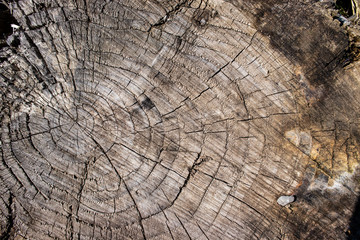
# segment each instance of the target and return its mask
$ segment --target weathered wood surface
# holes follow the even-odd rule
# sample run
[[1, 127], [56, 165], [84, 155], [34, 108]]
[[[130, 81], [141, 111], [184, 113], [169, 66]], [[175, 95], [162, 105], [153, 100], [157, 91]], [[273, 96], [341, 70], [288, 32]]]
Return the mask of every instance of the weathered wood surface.
[[[360, 132], [359, 128], [360, 66], [355, 62], [342, 69], [348, 41], [345, 30], [332, 20], [328, 1], [278, 1], [243, 0], [233, 1], [210, 0], [172, 1], [19, 0], [10, 4], [13, 14], [22, 28], [14, 34], [20, 39], [20, 45], [1, 49], [1, 150], [0, 173], [2, 236], [18, 239], [282, 239], [346, 239], [353, 209], [360, 189], [358, 172]], [[289, 208], [277, 205], [278, 196], [297, 195], [297, 199]]]

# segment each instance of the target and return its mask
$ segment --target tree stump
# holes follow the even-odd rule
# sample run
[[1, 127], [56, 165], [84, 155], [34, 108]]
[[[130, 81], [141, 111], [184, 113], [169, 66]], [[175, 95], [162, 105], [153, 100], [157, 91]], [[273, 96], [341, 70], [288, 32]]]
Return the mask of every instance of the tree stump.
[[[130, 1], [64, 0], [9, 0], [9, 7], [19, 26], [8, 40], [8, 46], [0, 49], [1, 123], [0, 200], [2, 237], [13, 239], [346, 239], [356, 234], [356, 227], [350, 224], [360, 188], [359, 159], [360, 67], [357, 61], [343, 68], [348, 42], [345, 28], [331, 18], [332, 5], [327, 1], [297, 0], [232, 0]], [[296, 195], [296, 201], [284, 207], [277, 204], [277, 198]]]

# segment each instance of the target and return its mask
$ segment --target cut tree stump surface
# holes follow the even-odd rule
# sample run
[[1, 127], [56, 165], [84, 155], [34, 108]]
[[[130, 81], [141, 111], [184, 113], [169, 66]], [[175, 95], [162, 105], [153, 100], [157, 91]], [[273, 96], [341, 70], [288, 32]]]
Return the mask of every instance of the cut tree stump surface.
[[[360, 188], [359, 159], [360, 129], [360, 69], [358, 61], [343, 68], [348, 41], [345, 29], [332, 19], [328, 1], [292, 0], [288, 1], [232, 0], [227, 1], [215, 0], [172, 1], [20, 0], [10, 2], [10, 8], [20, 27], [14, 30], [11, 41], [19, 41], [0, 50], [1, 123], [0, 200], [2, 238], [16, 239], [346, 239], [350, 233], [348, 229]], [[282, 195], [296, 195], [296, 201], [284, 207], [276, 203]]]

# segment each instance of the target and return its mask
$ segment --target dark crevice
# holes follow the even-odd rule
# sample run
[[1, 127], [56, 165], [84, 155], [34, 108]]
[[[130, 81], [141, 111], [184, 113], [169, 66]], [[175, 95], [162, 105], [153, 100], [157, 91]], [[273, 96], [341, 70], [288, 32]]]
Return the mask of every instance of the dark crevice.
[[6, 230], [0, 237], [0, 239], [10, 239], [11, 235], [11, 232], [14, 226], [14, 218], [12, 209], [13, 199], [13, 195], [10, 193], [8, 201], [8, 204], [6, 205], [8, 214], [7, 219], [7, 223]]
[[[173, 205], [180, 195], [184, 188], [186, 188], [187, 185], [190, 179], [194, 172], [195, 170], [196, 172], [196, 167], [200, 165], [203, 161], [203, 159], [201, 159], [200, 158], [201, 152], [199, 153], [198, 153], [197, 157], [194, 162], [192, 166], [188, 168], [188, 175], [185, 180], [182, 186], [181, 185], [177, 194], [170, 205], [171, 206]], [[198, 160], [200, 159], [200, 161]]]
[[43, 11], [46, 9], [46, 5], [43, 3], [36, 3], [35, 6], [38, 10]]
[[149, 110], [153, 108], [154, 107], [156, 106], [154, 104], [147, 96], [146, 99], [141, 102], [141, 106], [146, 110]]
[[218, 16], [218, 12], [216, 10], [202, 9], [197, 9], [194, 14], [192, 18], [192, 22], [197, 26], [200, 27], [204, 27], [202, 26], [206, 25], [209, 20]]
[[358, 47], [358, 45], [360, 41], [360, 36], [356, 36], [354, 40], [353, 41], [349, 41], [349, 45], [345, 52], [343, 59], [344, 59], [342, 63], [343, 67], [344, 67], [356, 61], [360, 60], [360, 47]]
[[18, 23], [15, 18], [11, 15], [10, 10], [6, 4], [7, 4], [5, 1], [4, 2], [0, 2], [0, 48], [6, 47], [7, 45], [6, 40], [13, 32], [13, 28], [12, 30], [11, 24], [15, 24], [18, 25]]
[[352, 7], [351, 0], [337, 0], [335, 6], [335, 7], [339, 12], [340, 14], [346, 16], [344, 17], [348, 17], [352, 15]]
[[183, 1], [174, 6], [174, 8], [168, 12], [167, 12], [165, 16], [158, 20], [156, 23], [152, 24], [148, 30], [149, 33], [153, 27], [157, 27], [161, 26], [165, 24], [169, 18], [171, 16], [177, 12], [183, 7], [187, 4], [190, 5], [192, 1], [189, 3], [188, 4], [188, 0], [184, 0], [186, 1]]
[[[205, 158], [201, 158], [201, 152], [199, 152], [192, 166], [188, 168], [188, 174], [183, 184], [179, 188], [179, 190], [177, 194], [167, 207], [161, 209], [162, 212], [174, 205], [176, 201], [179, 197], [182, 192], [186, 187], [190, 179], [198, 170], [197, 168], [203, 163], [207, 161], [208, 160], [204, 157]], [[155, 213], [145, 217], [142, 217], [142, 221], [143, 220], [147, 219], [153, 216], [158, 214], [159, 212]]]
[[360, 198], [358, 198], [356, 205], [354, 209], [353, 214], [350, 220], [349, 228], [347, 232], [347, 240], [356, 240], [360, 239]]

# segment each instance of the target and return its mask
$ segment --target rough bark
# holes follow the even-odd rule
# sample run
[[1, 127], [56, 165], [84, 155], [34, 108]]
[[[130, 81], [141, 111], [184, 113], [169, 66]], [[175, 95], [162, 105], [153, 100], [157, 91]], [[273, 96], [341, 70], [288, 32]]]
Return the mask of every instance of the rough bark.
[[[355, 234], [353, 213], [360, 188], [358, 171], [360, 134], [359, 128], [360, 68], [356, 61], [343, 68], [349, 61], [349, 39], [344, 28], [332, 19], [330, 1], [296, 0], [228, 0], [137, 1], [55, 0], [22, 0], [9, 3], [12, 14], [21, 26], [11, 37], [10, 46], [1, 49], [1, 138], [0, 185], [1, 233], [4, 238], [28, 239], [346, 239]], [[285, 207], [278, 205], [276, 200], [283, 195], [296, 195], [296, 201]]]

